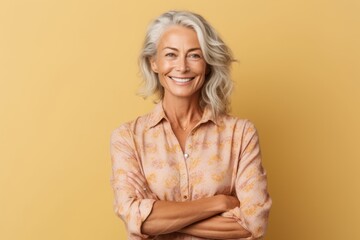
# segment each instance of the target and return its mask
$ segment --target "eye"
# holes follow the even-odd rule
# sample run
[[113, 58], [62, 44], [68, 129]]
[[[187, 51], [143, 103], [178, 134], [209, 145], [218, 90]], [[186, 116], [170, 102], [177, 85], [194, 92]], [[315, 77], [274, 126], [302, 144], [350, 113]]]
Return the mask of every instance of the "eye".
[[193, 59], [200, 59], [201, 57], [201, 55], [196, 53], [191, 53], [193, 54], [189, 54], [189, 57]]
[[165, 56], [168, 57], [172, 57], [170, 58], [175, 57], [177, 56], [173, 53], [166, 53]]

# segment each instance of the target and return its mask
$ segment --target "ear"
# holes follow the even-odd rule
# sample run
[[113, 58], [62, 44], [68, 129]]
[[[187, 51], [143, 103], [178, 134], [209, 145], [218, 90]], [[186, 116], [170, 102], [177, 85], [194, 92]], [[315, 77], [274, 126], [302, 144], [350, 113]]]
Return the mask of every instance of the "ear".
[[158, 73], [158, 69], [156, 61], [154, 56], [152, 56], [151, 58], [150, 56], [149, 62], [150, 60], [151, 69], [156, 73]]

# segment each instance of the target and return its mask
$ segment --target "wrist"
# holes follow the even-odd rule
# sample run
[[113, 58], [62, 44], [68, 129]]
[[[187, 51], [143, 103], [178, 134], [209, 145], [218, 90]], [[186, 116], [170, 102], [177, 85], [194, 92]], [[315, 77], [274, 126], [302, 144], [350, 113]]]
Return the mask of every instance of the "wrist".
[[214, 196], [216, 197], [216, 205], [218, 208], [219, 213], [221, 213], [227, 211], [229, 208], [229, 204], [230, 206], [228, 199], [226, 195], [220, 194], [222, 195], [218, 195]]

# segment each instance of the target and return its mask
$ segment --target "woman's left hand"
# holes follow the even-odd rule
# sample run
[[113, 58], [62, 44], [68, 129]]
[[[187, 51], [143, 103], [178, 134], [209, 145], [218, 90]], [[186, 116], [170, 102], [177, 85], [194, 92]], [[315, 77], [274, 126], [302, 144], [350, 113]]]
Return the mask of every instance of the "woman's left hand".
[[127, 179], [128, 183], [134, 187], [137, 198], [142, 199], [154, 199], [158, 200], [158, 198], [150, 189], [145, 178], [141, 173], [137, 172], [129, 172], [127, 175]]

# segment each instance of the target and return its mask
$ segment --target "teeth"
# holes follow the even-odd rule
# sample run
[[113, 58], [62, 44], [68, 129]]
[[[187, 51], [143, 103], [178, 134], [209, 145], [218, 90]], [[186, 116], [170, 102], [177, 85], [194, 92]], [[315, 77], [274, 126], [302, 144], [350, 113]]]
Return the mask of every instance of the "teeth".
[[181, 78], [171, 77], [171, 79], [177, 82], [179, 82], [183, 83], [191, 81], [193, 78]]

